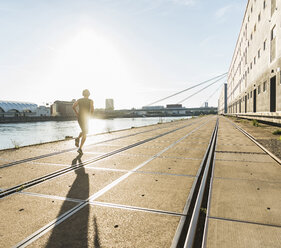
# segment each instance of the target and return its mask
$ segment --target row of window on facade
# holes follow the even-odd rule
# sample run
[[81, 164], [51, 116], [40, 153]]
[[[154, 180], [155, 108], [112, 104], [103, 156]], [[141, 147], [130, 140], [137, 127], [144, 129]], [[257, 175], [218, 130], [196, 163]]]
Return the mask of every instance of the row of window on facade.
[[[241, 44], [243, 41], [243, 37], [246, 37], [247, 35], [247, 25], [246, 23], [245, 29], [243, 33], [243, 35], [240, 42], [239, 49], [237, 53], [238, 56], [239, 52], [241, 56]], [[271, 8], [272, 12], [271, 15], [273, 14], [276, 8], [276, 0], [271, 0]], [[274, 26], [271, 33], [271, 39], [272, 41], [274, 36], [275, 38], [276, 32], [276, 27]], [[253, 38], [253, 32], [256, 32], [257, 28], [257, 24], [254, 25], [254, 30], [251, 34], [250, 36], [250, 40], [254, 39]], [[243, 56], [245, 56], [245, 64], [247, 64], [247, 50], [246, 48]], [[259, 23], [261, 20], [261, 11], [258, 15], [257, 19]], [[266, 5], [266, 0], [264, 0], [263, 4], [263, 8], [265, 11]], [[265, 51], [266, 43], [266, 39], [264, 42], [264, 49]], [[253, 11], [253, 5], [252, 3], [251, 10], [251, 14]], [[248, 23], [250, 20], [250, 13], [248, 16]], [[248, 38], [248, 48], [250, 45], [249, 39]], [[237, 56], [234, 61], [234, 65], [237, 58]], [[260, 49], [259, 52], [260, 54]], [[255, 1], [256, 3], [256, 0]]]
[[[247, 74], [248, 72], [248, 75], [250, 71], [253, 67], [253, 63], [255, 65], [257, 62], [256, 55], [253, 60], [253, 62], [251, 62], [249, 67], [247, 69], [243, 75], [243, 79], [245, 79]], [[271, 40], [273, 40], [276, 36], [276, 25], [275, 25], [272, 30], [271, 33]], [[267, 41], [266, 39], [263, 43], [263, 50], [265, 51], [267, 46], [266, 45]], [[236, 74], [239, 68], [239, 70], [241, 75], [241, 61], [235, 73]], [[261, 56], [261, 49], [258, 50], [258, 56], [257, 54], [258, 60]], [[272, 61], [274, 57], [276, 56], [272, 57], [272, 55], [270, 59], [272, 63]], [[240, 79], [238, 84], [241, 84], [241, 80]], [[232, 85], [234, 82], [235, 81], [232, 81]], [[247, 64], [247, 61], [244, 62]], [[246, 59], [246, 56], [245, 57]], [[246, 85], [245, 86], [246, 88]]]
[[[263, 92], [266, 92], [267, 88], [267, 81], [263, 82], [262, 84], [258, 85], [257, 90], [258, 95]], [[252, 94], [253, 94], [251, 90], [247, 95], [242, 97], [242, 102], [246, 100], [250, 100], [248, 99], [252, 98]], [[235, 89], [236, 91], [238, 84], [229, 96], [230, 97], [234, 96], [233, 95], [233, 91], [234, 93]], [[280, 82], [279, 82], [281, 86], [281, 71], [280, 73]]]
[[[272, 16], [276, 9], [276, 0], [271, 0], [271, 16]], [[266, 2], [268, 1], [264, 0], [263, 3], [263, 10], [265, 10], [267, 6]], [[258, 21], [262, 20], [261, 19], [261, 13], [259, 13], [258, 17]], [[251, 14], [253, 11], [253, 5], [252, 3], [250, 10]], [[250, 22], [250, 12], [248, 15], [248, 22]], [[256, 3], [256, 0], [255, 1]]]
[[[257, 63], [257, 59], [261, 58], [261, 49], [259, 49], [257, 53], [257, 56], [254, 57], [253, 62], [250, 63], [250, 65], [245, 72], [245, 74], [243, 74], [243, 79], [245, 78], [247, 73], [249, 74], [250, 70], [253, 68], [253, 64], [255, 65]], [[270, 38], [272, 42], [275, 39], [276, 35], [276, 25], [272, 28]], [[263, 43], [263, 51], [265, 51], [267, 47], [267, 39], [265, 39]], [[241, 62], [240, 62], [235, 72], [234, 78], [239, 68], [240, 75], [241, 73]], [[244, 54], [243, 57], [245, 57], [245, 64], [247, 64], [247, 49], [246, 49]], [[275, 57], [276, 56], [270, 56], [270, 62], [272, 62]]]
[[[261, 85], [258, 85], [257, 90], [258, 94], [262, 93], [261, 92], [261, 86], [262, 86], [263, 90], [263, 92], [266, 92], [267, 88], [267, 81], [263, 82], [263, 84]], [[249, 98], [252, 98], [253, 91], [249, 91], [251, 92], [246, 95], [248, 96], [244, 96], [242, 99], [242, 101], [244, 101], [248, 99], [249, 101]]]

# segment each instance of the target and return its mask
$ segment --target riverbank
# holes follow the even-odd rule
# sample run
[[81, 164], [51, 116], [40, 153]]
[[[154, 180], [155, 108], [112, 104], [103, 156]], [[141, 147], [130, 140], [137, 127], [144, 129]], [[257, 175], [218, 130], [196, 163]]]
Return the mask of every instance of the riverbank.
[[[22, 123], [39, 122], [43, 122], [56, 121], [60, 122], [69, 121], [73, 121], [77, 120], [77, 116], [38, 116], [34, 117], [30, 116], [16, 116], [18, 117], [14, 117], [0, 118], [0, 124], [11, 123]], [[105, 119], [103, 120], [109, 119], [113, 119], [124, 118], [122, 119], [131, 118], [179, 118], [183, 118], [192, 117], [189, 115], [182, 115], [156, 116], [149, 116], [129, 115], [122, 115], [106, 114], [102, 115], [100, 114], [96, 114], [98, 115], [94, 115], [93, 119]]]
[[[80, 130], [77, 120], [68, 120], [66, 121], [45, 121], [17, 123], [4, 123], [0, 124], [0, 150], [4, 149], [20, 147], [28, 145], [37, 144], [59, 140], [64, 140], [66, 136], [71, 137], [75, 137], [79, 134]], [[94, 118], [89, 121], [89, 135], [101, 133], [109, 133], [113, 131], [126, 129], [134, 127], [138, 127], [173, 121], [190, 117], [165, 117], [161, 118], [157, 117], [152, 117], [148, 118], [127, 118], [105, 119], [98, 119]]]

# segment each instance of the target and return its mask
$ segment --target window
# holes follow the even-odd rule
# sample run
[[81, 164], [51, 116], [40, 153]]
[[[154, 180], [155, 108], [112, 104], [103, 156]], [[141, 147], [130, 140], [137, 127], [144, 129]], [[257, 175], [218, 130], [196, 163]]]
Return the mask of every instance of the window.
[[258, 58], [260, 58], [261, 53], [261, 49], [259, 49], [258, 52]]
[[258, 18], [258, 22], [260, 22], [261, 18], [261, 13], [259, 13]]
[[253, 4], [251, 7], [251, 14], [253, 11]]
[[265, 52], [266, 48], [266, 39], [263, 44], [263, 49]]
[[248, 42], [248, 48], [249, 46], [249, 40]]
[[249, 92], [247, 95], [247, 99], [249, 100]]
[[256, 64], [256, 57], [254, 57], [254, 64]]
[[271, 0], [271, 14], [272, 16], [275, 11], [276, 7], [276, 0]]
[[250, 69], [252, 69], [252, 61], [250, 64]]
[[252, 41], [253, 35], [253, 34], [251, 33], [250, 38]]
[[267, 91], [266, 90], [266, 80], [263, 84], [263, 92]]
[[250, 93], [250, 98], [252, 98], [252, 90]]
[[261, 88], [260, 84], [258, 87], [258, 94], [260, 94]]
[[254, 33], [256, 30], [256, 23], [254, 26]]
[[266, 7], [266, 1], [264, 0], [263, 5], [263, 9], [267, 8]]
[[276, 25], [272, 28], [271, 33], [271, 40], [273, 40], [276, 36]]

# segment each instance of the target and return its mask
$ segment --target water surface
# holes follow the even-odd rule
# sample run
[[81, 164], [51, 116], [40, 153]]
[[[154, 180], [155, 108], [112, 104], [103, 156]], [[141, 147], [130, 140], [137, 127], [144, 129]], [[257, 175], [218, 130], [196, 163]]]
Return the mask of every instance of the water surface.
[[[79, 134], [80, 130], [79, 126], [77, 121], [50, 121], [46, 122], [17, 123], [0, 124], [0, 150], [2, 149], [11, 148], [40, 143], [59, 140], [63, 139], [67, 136], [71, 136], [75, 137]], [[191, 117], [147, 117], [145, 118], [127, 118], [105, 119], [91, 119], [89, 125], [89, 134], [94, 134], [125, 129], [133, 127], [137, 127], [150, 125], [155, 124], [161, 122], [169, 122], [173, 120], [182, 119]]]

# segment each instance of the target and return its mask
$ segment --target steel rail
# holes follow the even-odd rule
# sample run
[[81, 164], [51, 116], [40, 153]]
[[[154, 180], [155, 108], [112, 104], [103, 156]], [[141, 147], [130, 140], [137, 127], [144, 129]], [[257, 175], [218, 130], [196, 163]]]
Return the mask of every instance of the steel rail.
[[161, 134], [135, 143], [121, 148], [108, 153], [104, 154], [93, 159], [90, 159], [84, 162], [76, 164], [76, 165], [65, 168], [46, 175], [15, 186], [0, 192], [0, 198], [2, 198], [6, 196], [22, 190], [30, 187], [45, 181], [59, 176], [75, 170], [103, 159], [116, 154], [148, 142], [159, 138], [187, 127], [197, 123], [198, 122], [193, 122], [188, 124]]
[[184, 216], [181, 217], [180, 221], [173, 240], [171, 246], [173, 248], [179, 247], [183, 247], [186, 237], [189, 226], [190, 226], [189, 221], [189, 216], [191, 216], [192, 212], [193, 211], [196, 198], [203, 174], [208, 158], [211, 149], [212, 143], [216, 134], [216, 129], [217, 125], [216, 125], [211, 136], [208, 146], [205, 153], [195, 177], [196, 179], [193, 184], [191, 189], [183, 212]]
[[207, 178], [212, 161], [212, 157], [213, 157], [215, 151], [216, 139], [218, 128], [218, 119], [217, 121], [215, 131], [211, 145], [211, 147], [210, 151], [208, 155], [208, 159], [204, 171], [200, 186], [196, 201], [193, 212], [189, 228], [186, 239], [184, 244], [184, 248], [192, 248], [195, 240], [196, 233], [196, 229], [198, 224], [200, 211], [203, 198], [207, 182]]
[[128, 177], [132, 174], [137, 170], [141, 168], [145, 165], [159, 156], [190, 135], [195, 132], [203, 126], [207, 124], [210, 121], [206, 121], [198, 127], [197, 127], [181, 138], [161, 151], [154, 155], [146, 161], [142, 163], [127, 173], [109, 184], [102, 189], [95, 193], [83, 202], [80, 203], [57, 218], [41, 228], [14, 246], [15, 247], [25, 247], [30, 244], [61, 223], [76, 213], [84, 207], [92, 202], [95, 202], [96, 199], [117, 185]]
[[210, 178], [210, 185], [209, 189], [208, 194], [207, 208], [205, 221], [204, 228], [202, 243], [202, 248], [205, 248], [207, 244], [207, 239], [208, 227], [210, 212], [211, 205], [212, 189], [214, 177], [214, 173], [215, 167], [216, 155], [217, 143], [216, 141], [215, 148], [215, 152], [214, 157], [212, 163], [211, 173]]
[[236, 124], [230, 121], [230, 122], [233, 126], [247, 137], [258, 146], [266, 153], [271, 157], [278, 163], [279, 163], [280, 166], [281, 164], [281, 160], [276, 156], [268, 150], [257, 141], [253, 136], [243, 129]]
[[[215, 159], [216, 155], [214, 155], [213, 165], [211, 174], [210, 185], [208, 196], [208, 205], [207, 210], [205, 223], [204, 227], [204, 231], [202, 244], [202, 248], [208, 247], [207, 246], [207, 242], [208, 226], [209, 218], [213, 218], [211, 217], [210, 216], [210, 205], [212, 193], [212, 186], [214, 178], [214, 173]], [[227, 121], [248, 138], [258, 146], [266, 153], [264, 154], [271, 156], [275, 161], [281, 165], [281, 160], [269, 151], [264, 147], [250, 134], [242, 128], [236, 124], [231, 121], [227, 119]], [[263, 225], [263, 223], [259, 223], [258, 224]], [[239, 221], [237, 220], [230, 220], [233, 221]], [[252, 224], [256, 224], [258, 223], [251, 223]], [[276, 226], [279, 227], [281, 226]]]

